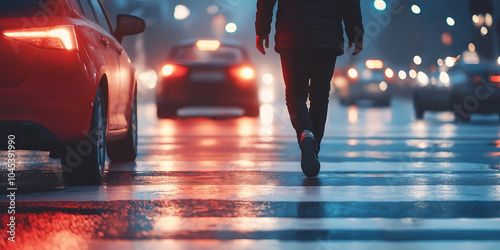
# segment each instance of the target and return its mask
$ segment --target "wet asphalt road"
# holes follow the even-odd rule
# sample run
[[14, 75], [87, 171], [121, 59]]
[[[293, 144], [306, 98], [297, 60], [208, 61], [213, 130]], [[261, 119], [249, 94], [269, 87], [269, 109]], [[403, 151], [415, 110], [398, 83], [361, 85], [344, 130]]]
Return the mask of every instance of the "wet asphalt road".
[[[444, 247], [459, 249], [500, 249], [500, 132], [498, 115], [474, 115], [469, 124], [454, 124], [451, 113], [428, 113], [424, 121], [415, 121], [410, 99], [395, 99], [390, 108], [344, 107], [332, 102], [327, 130], [320, 155], [323, 170], [317, 178], [306, 179], [301, 172], [299, 151], [284, 104], [263, 105], [260, 118], [238, 117], [240, 110], [191, 108], [180, 110], [181, 119], [156, 120], [155, 104], [145, 103], [139, 106], [140, 131], [138, 160], [134, 163], [110, 164], [101, 186], [66, 186], [62, 183], [59, 161], [50, 159], [47, 153], [18, 151], [16, 207], [16, 244], [6, 241], [7, 206], [5, 194], [1, 197], [2, 234], [0, 249], [284, 249], [440, 249]], [[0, 186], [3, 195], [6, 191], [6, 174], [2, 174]], [[7, 159], [4, 151], [0, 158], [3, 165]]]

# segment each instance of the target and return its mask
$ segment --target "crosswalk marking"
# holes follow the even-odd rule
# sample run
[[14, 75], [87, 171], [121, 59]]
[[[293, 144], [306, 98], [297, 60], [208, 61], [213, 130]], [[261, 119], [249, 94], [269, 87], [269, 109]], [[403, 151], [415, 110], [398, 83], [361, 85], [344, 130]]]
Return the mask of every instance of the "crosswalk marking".
[[234, 231], [264, 231], [287, 230], [374, 230], [382, 228], [388, 230], [457, 230], [489, 230], [500, 231], [500, 218], [492, 219], [430, 219], [408, 218], [397, 219], [375, 218], [299, 218], [251, 217], [224, 218], [216, 217], [206, 217], [186, 218], [170, 216], [158, 219], [154, 225], [153, 230], [162, 232], [183, 231], [187, 230], [198, 231], [225, 231], [229, 230]]
[[[249, 171], [272, 172], [301, 172], [300, 166], [300, 162], [270, 162], [238, 161], [229, 162], [221, 161], [139, 161], [136, 163], [121, 163], [110, 166], [109, 171], [159, 172], [165, 171], [169, 172], [184, 171]], [[333, 171], [338, 172], [383, 172], [387, 171], [400, 172], [411, 172], [415, 173], [422, 172], [457, 172], [462, 171], [495, 172], [485, 164], [471, 163], [422, 162], [413, 163], [409, 162], [341, 162], [337, 163], [331, 162], [326, 162], [321, 164], [321, 172]]]
[[444, 201], [448, 200], [459, 201], [500, 201], [500, 186], [456, 186], [444, 185], [428, 186], [424, 185], [406, 186], [275, 186], [253, 185], [135, 185], [133, 186], [106, 186], [98, 187], [94, 186], [72, 187], [56, 192], [45, 192], [33, 194], [19, 195], [18, 201], [95, 201], [118, 200], [150, 200], [209, 199], [213, 200], [222, 199], [242, 201], [291, 201], [295, 202], [316, 201], [345, 201], [393, 202], [412, 201]]
[[251, 249], [276, 249], [299, 250], [308, 249], [315, 250], [338, 249], [348, 249], [365, 250], [382, 249], [397, 250], [401, 249], [416, 250], [424, 249], [427, 250], [441, 250], [445, 249], [462, 250], [487, 250], [498, 249], [500, 241], [448, 241], [444, 240], [440, 241], [411, 241], [399, 242], [377, 241], [370, 240], [362, 241], [335, 240], [324, 238], [319, 238], [314, 241], [298, 241], [260, 240], [241, 239], [231, 240], [215, 240], [211, 239], [195, 240], [181, 240], [165, 239], [143, 240], [139, 243], [125, 240], [114, 240], [90, 241], [87, 246], [91, 249], [100, 249], [117, 250], [128, 249], [132, 246], [140, 247], [151, 250], [178, 249], [182, 250], [187, 249], [215, 249], [228, 250]]

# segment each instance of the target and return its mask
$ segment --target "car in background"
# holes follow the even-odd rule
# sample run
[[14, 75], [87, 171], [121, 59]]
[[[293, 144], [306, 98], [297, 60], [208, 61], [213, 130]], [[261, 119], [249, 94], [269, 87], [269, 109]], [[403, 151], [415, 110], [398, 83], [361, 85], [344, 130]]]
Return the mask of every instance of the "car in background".
[[157, 117], [162, 118], [170, 118], [176, 116], [178, 108], [192, 106], [209, 106], [238, 107], [244, 110], [247, 116], [255, 117], [259, 115], [260, 105], [258, 95], [258, 87], [254, 68], [245, 49], [237, 43], [232, 41], [204, 40], [185, 41], [173, 47], [160, 71], [156, 97], [157, 109]]
[[390, 106], [391, 101], [390, 84], [394, 79], [395, 75], [394, 71], [390, 68], [384, 67], [384, 63], [380, 60], [367, 60], [365, 61], [359, 62], [354, 65], [343, 70], [341, 69], [337, 70], [332, 81], [335, 89], [335, 92], [339, 100], [342, 105], [352, 105], [361, 100], [372, 100], [375, 106]]
[[500, 113], [500, 67], [496, 61], [485, 61], [470, 63], [460, 60], [447, 71], [437, 72], [429, 78], [424, 72], [419, 72], [418, 78], [419, 84], [415, 87], [414, 94], [414, 106], [417, 119], [423, 119], [425, 111], [452, 111], [455, 116], [455, 121], [459, 122], [463, 121], [465, 122], [470, 121], [472, 113]]
[[117, 28], [113, 31], [100, 1], [95, 0], [1, 0], [0, 6], [0, 138], [13, 138], [13, 143], [8, 144], [6, 139], [0, 141], [0, 150], [37, 150], [50, 151], [51, 158], [61, 158], [63, 174], [68, 181], [76, 183], [87, 183], [99, 181], [104, 174], [106, 151], [111, 161], [134, 161], [137, 154], [136, 80], [134, 67], [121, 44], [123, 36], [141, 33], [145, 30], [145, 22], [140, 18], [128, 15], [118, 15]]

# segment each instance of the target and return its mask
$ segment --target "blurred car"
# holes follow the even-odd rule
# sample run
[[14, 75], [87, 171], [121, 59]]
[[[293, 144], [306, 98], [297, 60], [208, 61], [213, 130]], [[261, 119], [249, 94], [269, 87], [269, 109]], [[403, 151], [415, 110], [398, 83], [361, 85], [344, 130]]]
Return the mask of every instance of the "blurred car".
[[391, 101], [390, 84], [394, 79], [394, 71], [390, 68], [384, 68], [384, 63], [380, 60], [368, 60], [356, 63], [354, 66], [346, 68], [346, 70], [339, 69], [334, 76], [333, 82], [336, 94], [341, 104], [346, 105], [352, 105], [361, 100], [372, 100], [376, 106], [389, 106]]
[[74, 182], [94, 182], [100, 180], [104, 172], [106, 152], [112, 161], [132, 161], [136, 158], [137, 144], [136, 86], [135, 69], [120, 43], [124, 36], [143, 32], [145, 28], [145, 21], [137, 17], [126, 15], [118, 15], [117, 28], [113, 31], [99, 0], [1, 0], [0, 5], [0, 118], [0, 138], [14, 137], [15, 145], [7, 145], [6, 139], [0, 142], [0, 149], [33, 150], [49, 151], [52, 158], [61, 158], [63, 173], [67, 180]]
[[456, 121], [469, 121], [472, 113], [500, 113], [500, 67], [497, 62], [482, 61], [475, 63], [467, 63], [463, 61], [459, 61], [446, 72], [444, 71], [435, 73], [431, 78], [427, 77], [425, 73], [419, 72], [417, 77], [419, 82], [414, 91], [414, 106], [417, 119], [423, 119], [425, 111], [429, 110], [434, 111], [447, 111], [451, 110], [454, 113]]
[[198, 41], [186, 41], [174, 46], [161, 70], [157, 90], [157, 114], [159, 118], [167, 118], [176, 116], [178, 109], [189, 106], [221, 106], [242, 108], [247, 116], [255, 117], [259, 115], [260, 106], [258, 96], [258, 86], [254, 69], [244, 48], [236, 42], [212, 40], [200, 40]]

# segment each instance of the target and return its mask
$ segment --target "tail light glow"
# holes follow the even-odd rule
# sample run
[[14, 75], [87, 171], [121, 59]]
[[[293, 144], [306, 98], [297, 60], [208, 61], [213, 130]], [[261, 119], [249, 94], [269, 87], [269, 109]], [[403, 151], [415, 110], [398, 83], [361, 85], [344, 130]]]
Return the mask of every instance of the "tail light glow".
[[394, 76], [394, 72], [391, 68], [387, 68], [385, 71], [385, 76], [388, 78], [393, 78]]
[[241, 67], [238, 67], [231, 69], [231, 74], [235, 77], [239, 79], [246, 80], [250, 80], [254, 79], [255, 75], [255, 72], [251, 67], [245, 66]]
[[77, 41], [75, 31], [73, 26], [55, 26], [57, 27], [46, 28], [28, 29], [14, 30], [4, 31], [3, 35], [11, 39], [37, 47], [42, 48], [69, 50], [78, 49], [77, 45]]
[[497, 76], [491, 76], [490, 78], [491, 82], [498, 83], [500, 83], [500, 75], [495, 75]]
[[171, 64], [167, 64], [162, 67], [161, 72], [163, 77], [180, 77], [184, 76], [187, 72], [188, 71], [186, 67], [178, 65]]
[[348, 76], [352, 79], [356, 79], [358, 76], [358, 71], [354, 68], [350, 68], [347, 73], [348, 73]]

